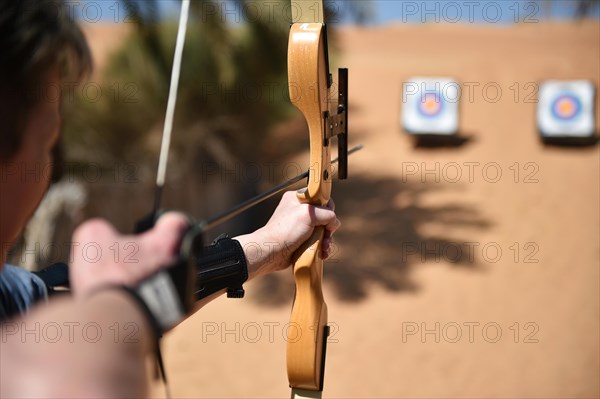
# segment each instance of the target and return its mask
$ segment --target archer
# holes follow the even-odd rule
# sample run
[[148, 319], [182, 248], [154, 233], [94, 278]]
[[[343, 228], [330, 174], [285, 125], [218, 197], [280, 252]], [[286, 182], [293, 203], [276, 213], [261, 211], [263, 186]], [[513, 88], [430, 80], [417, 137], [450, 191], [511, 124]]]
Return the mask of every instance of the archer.
[[[81, 225], [74, 234], [72, 241], [82, 244], [94, 242], [110, 255], [110, 245], [132, 243], [138, 247], [137, 264], [127, 263], [106, 254], [92, 264], [74, 251], [70, 268], [72, 296], [32, 305], [28, 290], [22, 290], [35, 280], [30, 274], [13, 268], [0, 272], [0, 319], [4, 318], [0, 331], [0, 397], [144, 397], [147, 393], [146, 357], [154, 350], [164, 317], [139, 288], [153, 276], [170, 267], [177, 261], [182, 238], [189, 229], [187, 218], [179, 213], [167, 213], [158, 219], [152, 228], [139, 235], [122, 235], [104, 220], [91, 220]], [[71, 78], [82, 79], [91, 68], [89, 49], [81, 32], [66, 10], [62, 0], [0, 0], [0, 130], [0, 172], [3, 177], [0, 183], [0, 270], [4, 265], [9, 246], [14, 243], [41, 200], [48, 186], [47, 175], [23, 179], [6, 171], [15, 165], [26, 168], [41, 164], [43, 170], [52, 164], [51, 151], [59, 137], [61, 121], [60, 103], [46, 101], [33, 95], [38, 87], [60, 87], [60, 83]], [[240, 273], [249, 279], [287, 268], [292, 264], [292, 255], [302, 243], [310, 237], [316, 226], [324, 226], [326, 231], [322, 256], [327, 258], [332, 235], [340, 226], [333, 209], [333, 201], [323, 207], [301, 204], [294, 193], [286, 193], [266, 226], [252, 233], [228, 240], [230, 248], [245, 249], [248, 243], [264, 243], [261, 257], [249, 257], [239, 253]], [[129, 324], [138, 328], [133, 340], [115, 339], [109, 332], [111, 326]], [[197, 309], [226, 292], [230, 287], [224, 283], [223, 287], [213, 284], [211, 293], [195, 304]], [[67, 329], [67, 334], [49, 336], [49, 326]], [[81, 328], [94, 326], [96, 335], [87, 330], [81, 335]], [[42, 285], [40, 296], [45, 296]], [[16, 310], [21, 314], [9, 315]]]

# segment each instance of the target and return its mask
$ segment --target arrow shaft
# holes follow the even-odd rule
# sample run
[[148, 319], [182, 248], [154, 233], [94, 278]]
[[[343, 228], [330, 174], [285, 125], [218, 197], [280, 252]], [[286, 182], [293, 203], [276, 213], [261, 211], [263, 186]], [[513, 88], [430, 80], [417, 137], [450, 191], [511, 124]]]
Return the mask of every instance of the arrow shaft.
[[[206, 220], [203, 229], [205, 231], [210, 229], [234, 217], [260, 203], [284, 191], [304, 179], [308, 178], [310, 171], [306, 171], [274, 187], [269, 190], [243, 202], [224, 212]], [[350, 155], [361, 150], [364, 146], [358, 145], [348, 151], [348, 155]], [[332, 165], [338, 162], [338, 157], [332, 161]]]

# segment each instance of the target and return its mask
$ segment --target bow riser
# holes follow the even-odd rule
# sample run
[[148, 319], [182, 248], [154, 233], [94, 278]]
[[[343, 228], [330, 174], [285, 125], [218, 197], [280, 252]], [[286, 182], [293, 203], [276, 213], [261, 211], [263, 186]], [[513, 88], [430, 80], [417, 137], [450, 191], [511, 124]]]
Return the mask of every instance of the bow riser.
[[[308, 125], [310, 138], [310, 170], [307, 188], [298, 194], [299, 200], [313, 205], [324, 206], [330, 201], [332, 182], [332, 175], [329, 140], [327, 136], [330, 112], [329, 107], [329, 83], [325, 25], [321, 23], [295, 23], [291, 28], [288, 52], [288, 70], [291, 102], [303, 113]], [[323, 269], [323, 261], [320, 254], [324, 235], [324, 228], [320, 227], [315, 229], [310, 239], [295, 253], [294, 273], [296, 292], [291, 315], [290, 335], [296, 332], [297, 336], [288, 336], [287, 357], [288, 380], [295, 393], [300, 389], [319, 396], [322, 390], [326, 344], [328, 334], [327, 319], [327, 307], [324, 301], [322, 289]]]
[[[326, 24], [324, 24], [323, 5], [321, 1], [292, 1], [296, 11], [303, 11], [295, 15], [290, 34], [288, 52], [288, 75], [291, 101], [302, 113], [308, 124], [310, 140], [310, 157], [308, 187], [297, 194], [302, 202], [317, 206], [326, 206], [330, 201], [332, 186], [332, 175], [330, 147], [330, 139], [337, 136], [340, 165], [339, 177], [345, 180], [347, 173], [347, 144], [348, 74], [346, 68], [339, 71], [339, 96], [334, 107], [331, 100], [334, 96], [329, 66]], [[307, 242], [294, 254], [294, 274], [296, 290], [291, 316], [287, 348], [287, 366], [289, 383], [292, 388], [292, 398], [320, 398], [323, 387], [326, 347], [329, 330], [327, 323], [327, 307], [324, 300], [322, 288], [323, 274], [322, 243], [325, 232], [324, 227], [317, 227]], [[317, 11], [318, 15], [311, 17], [311, 11]]]

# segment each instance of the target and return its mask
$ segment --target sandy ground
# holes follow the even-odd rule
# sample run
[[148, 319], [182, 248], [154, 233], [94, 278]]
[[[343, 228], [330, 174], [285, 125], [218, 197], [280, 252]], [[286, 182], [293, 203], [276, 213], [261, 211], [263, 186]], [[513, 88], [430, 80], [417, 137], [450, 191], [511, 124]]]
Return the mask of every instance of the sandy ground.
[[[599, 398], [600, 248], [600, 171], [598, 147], [579, 148], [545, 147], [538, 140], [535, 127], [535, 93], [538, 81], [548, 78], [586, 78], [600, 84], [600, 24], [594, 23], [574, 24], [525, 24], [509, 27], [426, 25], [344, 30], [338, 37], [343, 64], [351, 69], [351, 142], [366, 144], [366, 150], [351, 159], [351, 180], [338, 185], [334, 193], [344, 227], [336, 237], [338, 248], [326, 271], [326, 296], [334, 332], [329, 344], [324, 397], [334, 398]], [[218, 299], [172, 332], [164, 341], [164, 353], [173, 397], [199, 398], [288, 397], [284, 335], [294, 288], [289, 277], [282, 275], [248, 285], [246, 301]], [[402, 82], [410, 76], [441, 76], [454, 77], [467, 88], [461, 106], [461, 135], [468, 139], [463, 145], [449, 148], [415, 148], [399, 125]], [[155, 384], [154, 396], [165, 395], [160, 385]], [[502, 90], [496, 102], [495, 91], [488, 84]]]

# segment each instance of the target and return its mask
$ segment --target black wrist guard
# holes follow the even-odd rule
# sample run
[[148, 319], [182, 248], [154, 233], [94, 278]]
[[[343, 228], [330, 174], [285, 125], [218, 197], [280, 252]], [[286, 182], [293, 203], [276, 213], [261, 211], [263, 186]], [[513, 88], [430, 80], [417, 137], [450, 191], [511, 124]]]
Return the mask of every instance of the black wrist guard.
[[201, 254], [196, 258], [197, 272], [197, 285], [196, 298], [200, 300], [216, 292], [226, 289], [228, 298], [243, 298], [245, 292], [242, 286], [244, 282], [248, 279], [248, 271], [246, 258], [240, 243], [236, 240], [232, 240], [226, 235], [221, 235], [215, 240], [211, 246], [203, 248]]
[[[192, 311], [194, 302], [226, 288], [228, 297], [241, 298], [245, 295], [242, 285], [248, 278], [247, 262], [242, 248], [239, 242], [231, 239], [225, 235], [219, 236], [210, 247], [202, 247], [202, 226], [191, 224], [183, 238], [180, 247], [178, 259], [175, 265], [143, 281], [138, 287], [126, 290], [135, 298], [150, 321], [158, 337], [183, 320]], [[136, 232], [142, 232], [152, 227], [159, 216], [154, 214], [140, 221], [136, 228]]]
[[[159, 338], [167, 331], [183, 320], [191, 310], [194, 300], [199, 300], [219, 291], [227, 289], [228, 298], [242, 298], [244, 294], [243, 284], [248, 278], [248, 272], [246, 259], [240, 243], [223, 235], [217, 238], [211, 246], [203, 248], [197, 236], [192, 232], [183, 239], [182, 248], [183, 255], [177, 265], [159, 273], [145, 280], [137, 287], [132, 289], [124, 287], [136, 300], [146, 315]], [[196, 295], [189, 295], [192, 291]]]
[[[201, 230], [190, 222], [190, 226], [182, 238], [176, 263], [167, 269], [159, 272], [143, 281], [136, 287], [132, 289], [126, 289], [136, 300], [148, 318], [154, 329], [158, 338], [186, 318], [193, 308], [195, 300], [195, 279], [196, 265], [194, 261], [195, 255], [202, 252], [202, 239]], [[153, 214], [138, 223], [136, 227], [136, 234], [145, 231], [152, 227], [158, 218], [158, 214]]]
[[164, 271], [142, 282], [138, 287], [134, 288], [122, 287], [135, 299], [149, 321], [157, 337], [160, 338], [164, 333], [172, 328], [186, 317], [186, 311], [183, 306], [182, 299], [168, 273]]
[[195, 266], [192, 257], [188, 255], [188, 251], [193, 253], [202, 250], [201, 237], [191, 230], [184, 238], [182, 244], [182, 253], [175, 265], [150, 277], [134, 288], [128, 290], [135, 298], [145, 313], [154, 328], [158, 339], [165, 332], [169, 330], [186, 318], [193, 308], [194, 300], [194, 278]]

